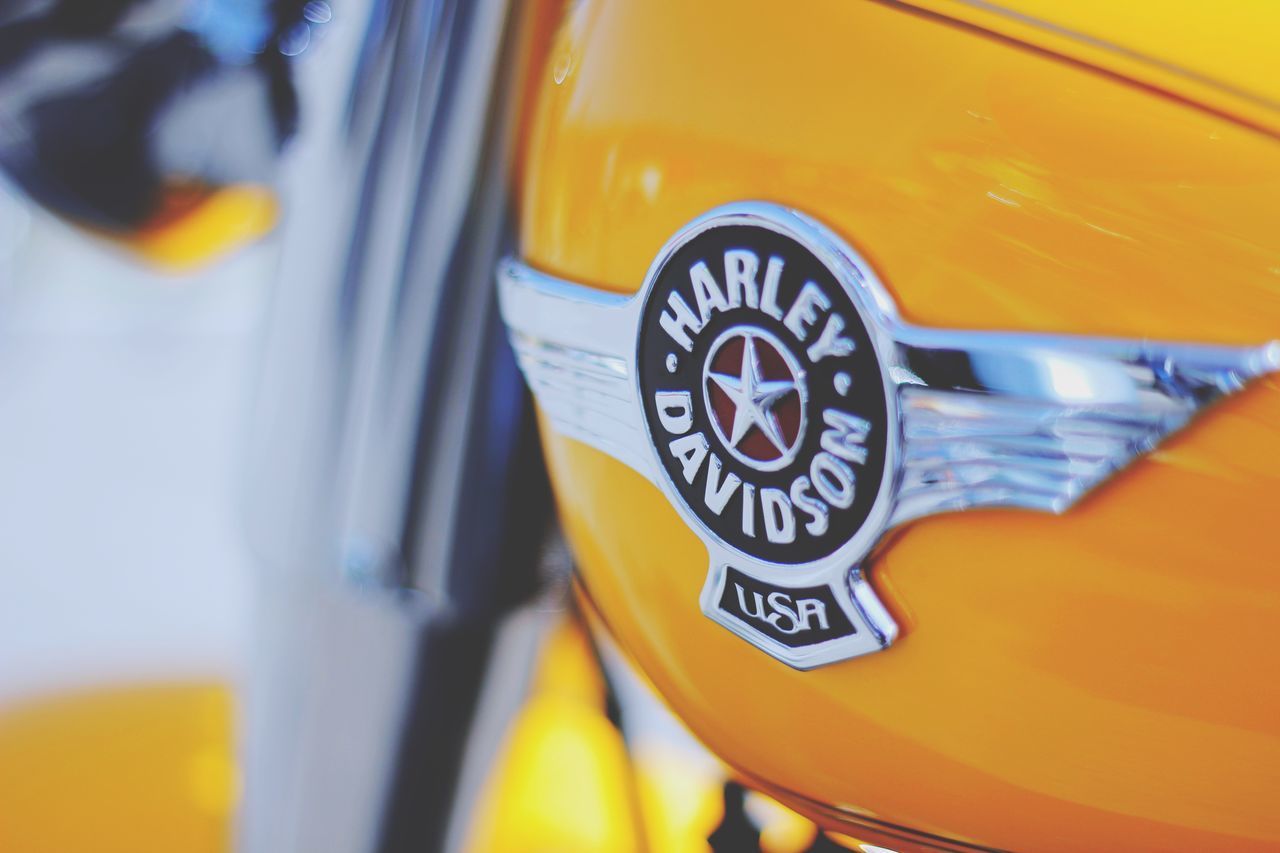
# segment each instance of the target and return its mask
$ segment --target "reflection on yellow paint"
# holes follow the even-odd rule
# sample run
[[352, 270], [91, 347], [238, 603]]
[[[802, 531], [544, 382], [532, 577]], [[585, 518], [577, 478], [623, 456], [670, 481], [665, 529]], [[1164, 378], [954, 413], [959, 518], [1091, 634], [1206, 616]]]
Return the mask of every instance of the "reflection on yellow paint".
[[892, 849], [861, 841], [851, 836], [834, 833], [830, 833], [827, 837], [833, 842], [839, 846], [861, 853], [898, 853]]
[[232, 698], [225, 688], [212, 685], [178, 685], [112, 689], [33, 702], [0, 712], [0, 849], [6, 853], [151, 853], [215, 853], [230, 849], [230, 824], [237, 786], [232, 754]]

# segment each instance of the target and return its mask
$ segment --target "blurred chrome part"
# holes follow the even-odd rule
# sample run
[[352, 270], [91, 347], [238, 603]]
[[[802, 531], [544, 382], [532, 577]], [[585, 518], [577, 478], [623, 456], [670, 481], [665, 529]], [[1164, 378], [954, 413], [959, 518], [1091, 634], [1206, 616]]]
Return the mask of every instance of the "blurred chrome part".
[[535, 557], [538, 577], [544, 584], [537, 596], [511, 613], [498, 627], [491, 652], [485, 666], [473, 720], [467, 733], [458, 775], [454, 782], [456, 793], [442, 849], [449, 851], [469, 851], [468, 841], [475, 822], [483, 817], [476, 805], [483, 799], [503, 752], [510, 747], [508, 736], [513, 723], [528, 699], [540, 658], [544, 657], [546, 639], [558, 622], [570, 617], [573, 611], [571, 584], [573, 561], [557, 525], [553, 521], [548, 527]]
[[250, 852], [441, 849], [458, 790], [459, 767], [490, 661], [504, 656], [500, 625], [538, 585], [533, 556], [550, 512], [528, 404], [497, 314], [490, 270], [507, 236], [512, 87], [523, 45], [507, 0], [395, 0], [341, 5], [298, 85], [302, 106], [299, 142], [286, 167], [282, 264], [271, 312], [251, 450], [252, 537], [267, 574], [250, 700], [243, 847]]
[[129, 231], [166, 212], [166, 194], [173, 189], [205, 189], [238, 182], [267, 183], [274, 174], [277, 156], [297, 124], [297, 103], [284, 46], [302, 28], [317, 26], [306, 17], [306, 4], [290, 0], [207, 0], [196, 5], [186, 0], [27, 0], [0, 11], [0, 164], [26, 193], [58, 215], [111, 231]]

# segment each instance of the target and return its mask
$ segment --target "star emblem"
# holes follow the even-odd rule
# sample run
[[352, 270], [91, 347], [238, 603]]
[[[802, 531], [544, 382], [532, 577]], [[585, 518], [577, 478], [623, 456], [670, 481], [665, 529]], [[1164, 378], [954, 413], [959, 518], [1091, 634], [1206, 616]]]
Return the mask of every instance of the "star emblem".
[[728, 440], [730, 447], [737, 448], [753, 427], [758, 428], [779, 456], [787, 454], [792, 444], [785, 437], [775, 409], [776, 405], [789, 394], [799, 391], [795, 376], [785, 380], [764, 378], [758, 348], [759, 338], [750, 332], [743, 332], [743, 346], [740, 370], [737, 375], [710, 370], [707, 378], [722, 390], [735, 408]]

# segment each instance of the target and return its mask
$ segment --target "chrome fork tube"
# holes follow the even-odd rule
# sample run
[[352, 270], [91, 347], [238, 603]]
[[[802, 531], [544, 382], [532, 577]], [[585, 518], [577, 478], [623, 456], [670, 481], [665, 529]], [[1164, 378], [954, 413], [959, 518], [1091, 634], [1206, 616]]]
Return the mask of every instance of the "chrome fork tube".
[[248, 853], [291, 851], [432, 850], [442, 847], [462, 753], [497, 625], [535, 587], [534, 554], [548, 517], [529, 407], [497, 319], [489, 272], [509, 234], [507, 189], [512, 85], [520, 36], [509, 0], [391, 0], [337, 5], [326, 40], [299, 69], [302, 127], [286, 180], [281, 269], [269, 320], [250, 453], [250, 528], [263, 574], [252, 654], [244, 748], [246, 784], [240, 839]]

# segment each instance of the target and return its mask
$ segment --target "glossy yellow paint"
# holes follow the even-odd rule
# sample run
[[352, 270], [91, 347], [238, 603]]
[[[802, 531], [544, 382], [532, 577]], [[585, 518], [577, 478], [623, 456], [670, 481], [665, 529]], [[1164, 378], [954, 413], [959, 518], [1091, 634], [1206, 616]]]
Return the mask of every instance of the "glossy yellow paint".
[[[1039, 849], [1250, 849], [1280, 845], [1280, 582], [1280, 549], [1271, 527], [1280, 472], [1280, 384], [1272, 378], [1219, 407], [1062, 517], [990, 510], [928, 519], [898, 532], [873, 559], [872, 582], [903, 627], [901, 640], [887, 652], [806, 673], [792, 672], [704, 618], [697, 606], [707, 555], [657, 490], [627, 468], [580, 444], [543, 432], [560, 507], [587, 588], [612, 632], [692, 729], [721, 756], [790, 804], [837, 827], [842, 813], [996, 846]], [[797, 206], [832, 226], [872, 262], [909, 320], [926, 325], [1249, 343], [1280, 337], [1280, 148], [1263, 121], [1229, 121], [1233, 101], [1212, 87], [1169, 98], [1153, 87], [1052, 55], [894, 4], [822, 0], [782, 16], [764, 3], [582, 0], [560, 30], [544, 78], [529, 147], [521, 220], [524, 255], [541, 269], [621, 292], [635, 291], [656, 251], [684, 222], [725, 201], [756, 198]], [[1267, 6], [1249, 26], [1277, 32], [1280, 9]], [[1168, 58], [1180, 41], [1144, 48]], [[1229, 51], [1214, 60], [1233, 74]]]
[[900, 0], [903, 6], [933, 13], [1104, 69], [1176, 96], [1209, 104], [1229, 115], [1275, 132], [1280, 129], [1280, 76], [1276, 72], [1276, 45], [1280, 35], [1275, 6], [1271, 0], [1231, 0], [1210, 4], [1195, 0], [1162, 0], [1158, 2], [1115, 2], [1111, 0], [998, 0]]
[[230, 693], [216, 685], [172, 685], [113, 689], [39, 700], [0, 710], [0, 849], [8, 853], [62, 853], [81, 850], [97, 853], [214, 853], [231, 849], [231, 816], [237, 789], [232, 750]]

